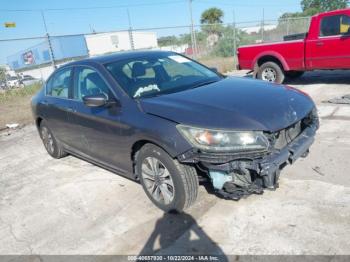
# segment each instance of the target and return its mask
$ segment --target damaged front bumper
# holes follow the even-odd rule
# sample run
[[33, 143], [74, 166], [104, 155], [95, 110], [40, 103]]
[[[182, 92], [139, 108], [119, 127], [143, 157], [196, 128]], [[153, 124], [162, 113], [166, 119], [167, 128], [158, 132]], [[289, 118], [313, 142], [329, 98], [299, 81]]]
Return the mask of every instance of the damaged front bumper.
[[192, 151], [183, 154], [178, 157], [179, 161], [183, 163], [195, 163], [201, 170], [205, 170], [212, 182], [213, 186], [217, 193], [223, 197], [237, 200], [244, 196], [254, 193], [260, 194], [265, 189], [275, 189], [278, 185], [278, 180], [280, 172], [286, 165], [294, 163], [298, 158], [307, 156], [310, 148], [314, 141], [316, 132], [319, 126], [318, 119], [315, 118], [311, 124], [304, 128], [298, 136], [281, 149], [270, 148], [268, 152], [262, 155], [253, 153], [236, 155], [232, 154], [223, 154], [207, 153]]

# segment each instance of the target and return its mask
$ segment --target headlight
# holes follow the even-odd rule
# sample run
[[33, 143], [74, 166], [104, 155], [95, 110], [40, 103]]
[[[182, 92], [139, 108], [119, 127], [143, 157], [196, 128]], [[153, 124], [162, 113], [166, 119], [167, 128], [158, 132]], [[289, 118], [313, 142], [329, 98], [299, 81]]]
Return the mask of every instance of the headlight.
[[236, 152], [257, 151], [266, 151], [269, 145], [269, 141], [263, 133], [258, 131], [233, 131], [219, 130], [205, 129], [181, 125], [177, 125], [177, 128], [187, 141], [192, 145], [197, 148], [205, 151], [224, 152], [232, 151]]

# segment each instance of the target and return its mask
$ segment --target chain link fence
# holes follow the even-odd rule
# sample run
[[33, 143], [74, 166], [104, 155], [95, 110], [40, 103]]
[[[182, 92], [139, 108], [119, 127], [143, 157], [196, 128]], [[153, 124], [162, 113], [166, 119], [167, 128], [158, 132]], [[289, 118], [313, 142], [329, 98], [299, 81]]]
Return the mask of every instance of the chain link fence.
[[224, 73], [234, 70], [237, 60], [235, 56], [237, 47], [244, 45], [288, 40], [285, 35], [294, 35], [308, 32], [310, 17], [274, 20], [241, 22], [224, 24], [188, 25], [168, 27], [128, 29], [106, 32], [91, 32], [87, 34], [52, 36], [47, 35], [35, 37], [16, 39], [0, 39], [1, 54], [8, 64], [0, 67], [0, 130], [6, 124], [14, 122], [26, 123], [31, 122], [30, 99], [40, 88], [42, 84], [56, 68], [68, 62], [92, 56], [106, 54], [120, 51], [145, 49], [174, 51], [195, 59], [210, 67], [216, 67], [220, 72]]

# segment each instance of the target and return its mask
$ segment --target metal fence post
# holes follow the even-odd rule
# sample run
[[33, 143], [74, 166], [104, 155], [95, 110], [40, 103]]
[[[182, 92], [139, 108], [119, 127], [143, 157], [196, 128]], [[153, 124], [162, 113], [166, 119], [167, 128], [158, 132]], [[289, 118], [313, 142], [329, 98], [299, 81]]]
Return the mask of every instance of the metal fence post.
[[49, 34], [47, 33], [46, 35], [48, 44], [49, 50], [51, 61], [51, 62], [53, 69], [56, 69], [57, 67], [55, 61], [54, 53], [53, 50]]
[[234, 57], [234, 69], [236, 69], [237, 65], [237, 50], [236, 33], [236, 28], [235, 13], [233, 9], [233, 41]]
[[192, 52], [192, 57], [195, 58], [196, 58], [197, 52], [196, 36], [194, 30], [193, 16], [192, 11], [192, 0], [189, 0], [189, 8], [191, 24], [190, 26], [191, 36]]
[[128, 33], [129, 31], [129, 36], [130, 46], [133, 51], [135, 49], [133, 37], [133, 33], [132, 28], [130, 14], [129, 9], [127, 9], [127, 13], [128, 17], [129, 28]]
[[44, 26], [46, 33], [47, 40], [49, 49], [50, 56], [53, 69], [56, 69], [56, 67], [54, 53], [51, 42], [50, 37], [49, 35], [47, 26], [45, 17], [44, 12], [43, 10], [40, 11], [42, 16]]
[[262, 11], [262, 15], [261, 30], [261, 41], [264, 42], [264, 26], [265, 22], [264, 19], [265, 21], [264, 7]]

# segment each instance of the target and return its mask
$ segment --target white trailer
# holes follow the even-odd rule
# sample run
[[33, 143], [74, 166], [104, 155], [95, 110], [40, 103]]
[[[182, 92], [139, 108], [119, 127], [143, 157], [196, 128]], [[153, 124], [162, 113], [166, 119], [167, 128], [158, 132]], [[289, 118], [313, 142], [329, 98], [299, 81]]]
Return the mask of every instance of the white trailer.
[[[87, 46], [89, 54], [89, 56], [93, 56], [111, 53], [121, 51], [132, 50], [132, 45], [129, 31], [119, 31], [121, 32], [100, 33], [88, 35], [85, 36]], [[158, 46], [156, 33], [152, 32], [144, 32], [132, 31], [132, 41], [135, 49], [150, 49], [157, 48]]]

